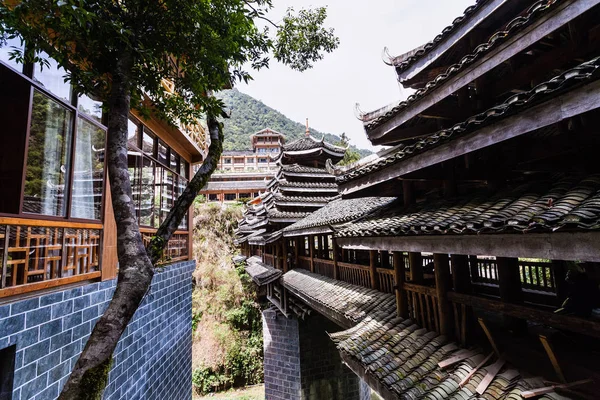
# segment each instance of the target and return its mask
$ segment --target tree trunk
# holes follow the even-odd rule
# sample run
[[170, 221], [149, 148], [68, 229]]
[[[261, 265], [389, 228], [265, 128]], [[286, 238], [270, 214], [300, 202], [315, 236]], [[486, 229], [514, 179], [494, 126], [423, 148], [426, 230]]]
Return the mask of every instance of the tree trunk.
[[60, 395], [59, 400], [84, 400], [100, 399], [107, 383], [113, 353], [122, 334], [149, 289], [153, 275], [153, 266], [160, 259], [163, 249], [178, 226], [199, 192], [215, 169], [222, 150], [222, 137], [221, 126], [215, 118], [209, 116], [208, 123], [211, 140], [208, 156], [175, 204], [151, 241], [147, 250], [144, 246], [136, 218], [128, 169], [127, 154], [127, 130], [130, 107], [130, 86], [131, 60], [123, 54], [113, 77], [111, 93], [108, 103], [108, 135], [106, 157], [112, 194], [112, 202], [117, 228], [117, 249], [119, 264], [118, 280], [115, 292], [107, 309], [97, 322], [67, 382]]

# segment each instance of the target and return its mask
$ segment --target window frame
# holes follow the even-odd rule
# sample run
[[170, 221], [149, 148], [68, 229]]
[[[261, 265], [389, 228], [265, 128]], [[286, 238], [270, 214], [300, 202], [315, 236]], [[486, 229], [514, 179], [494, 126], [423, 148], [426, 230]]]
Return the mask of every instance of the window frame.
[[[104, 223], [107, 167], [104, 161], [103, 166], [103, 181], [100, 214], [100, 219], [91, 219], [75, 218], [71, 216], [73, 185], [73, 173], [77, 139], [77, 122], [80, 117], [105, 132], [105, 141], [104, 146], [106, 150], [107, 130], [105, 115], [103, 115], [102, 123], [85, 113], [78, 110], [79, 94], [71, 85], [71, 102], [67, 101], [47, 89], [35, 81], [34, 67], [33, 63], [24, 63], [21, 73], [0, 59], [2, 67], [6, 68], [8, 73], [14, 74], [15, 78], [23, 80], [29, 85], [29, 101], [27, 113], [27, 124], [25, 130], [25, 138], [26, 142], [24, 150], [21, 181], [21, 188], [19, 208], [17, 214], [0, 212], [0, 216], [25, 218], [26, 219], [57, 221], [66, 221], [90, 223]], [[66, 213], [62, 216], [56, 216], [23, 212], [26, 175], [26, 170], [28, 158], [34, 91], [37, 91], [73, 114], [73, 122], [71, 128], [70, 149], [67, 155], [69, 162], [69, 173], [65, 183]], [[24, 47], [27, 48], [27, 42]]]

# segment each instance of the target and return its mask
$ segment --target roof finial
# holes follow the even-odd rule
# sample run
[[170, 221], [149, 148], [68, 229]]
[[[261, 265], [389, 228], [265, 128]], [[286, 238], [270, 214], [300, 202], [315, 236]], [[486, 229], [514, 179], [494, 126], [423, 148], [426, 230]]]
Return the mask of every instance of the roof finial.
[[309, 127], [309, 122], [307, 117], [306, 119], [306, 131], [305, 133], [307, 137], [310, 136]]

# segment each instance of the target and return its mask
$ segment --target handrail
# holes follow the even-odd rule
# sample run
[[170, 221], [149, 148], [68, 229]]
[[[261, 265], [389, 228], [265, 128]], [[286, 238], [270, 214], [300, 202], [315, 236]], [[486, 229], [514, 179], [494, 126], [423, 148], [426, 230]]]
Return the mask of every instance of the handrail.
[[423, 294], [434, 297], [437, 297], [436, 289], [431, 287], [420, 285], [413, 284], [409, 283], [404, 283], [403, 285], [403, 289], [405, 290]]
[[370, 272], [370, 268], [368, 266], [364, 266], [362, 265], [349, 263], [343, 262], [338, 262], [338, 265], [343, 267], [356, 269], [365, 271]]
[[76, 222], [64, 220], [54, 220], [22, 218], [23, 217], [0, 217], [0, 225], [30, 226], [42, 227], [59, 228], [88, 229], [103, 229], [103, 225], [100, 223], [90, 223]]

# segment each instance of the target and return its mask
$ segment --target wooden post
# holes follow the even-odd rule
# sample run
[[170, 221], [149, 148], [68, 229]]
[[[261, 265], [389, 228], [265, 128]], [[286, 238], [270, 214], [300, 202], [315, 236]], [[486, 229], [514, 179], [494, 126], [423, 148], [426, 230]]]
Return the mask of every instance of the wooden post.
[[314, 235], [309, 235], [309, 247], [310, 267], [310, 271], [313, 272], [314, 272]]
[[478, 266], [478, 260], [476, 255], [473, 255], [469, 256], [469, 266], [471, 274], [471, 281], [473, 282], [477, 281], [478, 275], [479, 277]]
[[379, 282], [378, 278], [376, 260], [377, 262], [377, 251], [375, 250], [370, 250], [369, 253], [370, 276], [371, 280], [371, 288], [377, 290], [379, 290]]
[[436, 286], [436, 292], [438, 304], [440, 324], [440, 334], [448, 336], [452, 334], [452, 321], [450, 304], [448, 300], [448, 293], [451, 284], [450, 279], [450, 275], [449, 258], [447, 254], [436, 254], [434, 256], [434, 270]]
[[[504, 302], [520, 304], [523, 303], [523, 293], [521, 287], [521, 283], [519, 269], [518, 258], [497, 257], [500, 298]], [[504, 318], [506, 326], [515, 332], [520, 333], [524, 332], [526, 329], [526, 321], [505, 315]]]
[[339, 278], [338, 254], [339, 250], [335, 237], [332, 238], [333, 250], [333, 275], [334, 279], [338, 280]]
[[559, 260], [552, 260], [552, 268], [554, 277], [554, 281], [556, 289], [556, 293], [559, 304], [563, 303], [567, 296], [567, 286], [565, 281], [566, 277], [567, 269], [565, 261]]
[[[294, 268], [298, 268], [299, 266], [299, 249], [302, 237], [296, 237], [295, 239], [294, 258]], [[304, 240], [302, 240], [302, 244], [304, 244]]]
[[420, 252], [409, 252], [409, 263], [410, 271], [411, 283], [417, 284], [421, 284], [424, 280], [423, 273], [422, 256]]
[[279, 256], [280, 248], [278, 244], [273, 244], [275, 245], [272, 245], [274, 256], [273, 263], [275, 268], [277, 269], [281, 269], [279, 265]]
[[329, 237], [328, 235], [324, 235], [323, 238], [323, 253], [322, 258], [325, 259], [329, 259]]
[[288, 238], [282, 237], [282, 264], [283, 262], [282, 268], [284, 273], [288, 271], [288, 255], [287, 242]]
[[456, 255], [452, 254], [451, 257], [451, 263], [452, 275], [453, 287], [456, 292], [465, 293], [471, 293], [471, 284], [469, 267], [468, 256], [464, 255]]
[[388, 269], [390, 268], [389, 257], [389, 252], [387, 251], [381, 251], [381, 267], [384, 268]]
[[403, 259], [403, 253], [395, 251], [397, 252], [393, 252], [393, 263], [394, 273], [395, 289], [397, 312], [397, 316], [404, 318], [408, 318], [408, 309], [407, 296], [404, 287], [405, 275], [405, 271]]

